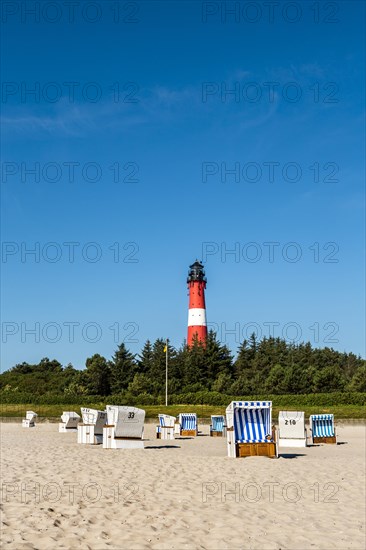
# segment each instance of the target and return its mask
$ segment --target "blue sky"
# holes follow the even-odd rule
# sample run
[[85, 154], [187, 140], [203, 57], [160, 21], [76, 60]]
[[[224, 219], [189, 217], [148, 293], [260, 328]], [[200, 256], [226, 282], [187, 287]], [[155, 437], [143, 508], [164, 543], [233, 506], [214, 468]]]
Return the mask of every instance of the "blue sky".
[[[12, 13], [2, 12], [2, 269], [2, 371], [22, 361], [35, 362], [46, 356], [82, 369], [88, 356], [98, 352], [109, 358], [121, 340], [136, 354], [147, 339], [168, 338], [177, 348], [186, 336], [187, 308], [186, 274], [189, 265], [197, 258], [204, 260], [208, 282], [206, 297], [208, 322], [234, 353], [243, 337], [254, 330], [259, 336], [274, 335], [364, 355], [364, 75], [365, 5], [361, 2], [280, 2], [270, 18], [265, 2], [237, 3], [236, 16], [225, 12], [224, 2], [105, 2], [79, 3], [72, 18], [61, 1], [58, 11], [42, 11], [36, 22], [20, 2], [13, 2]], [[111, 5], [119, 5], [120, 21], [115, 23]]]

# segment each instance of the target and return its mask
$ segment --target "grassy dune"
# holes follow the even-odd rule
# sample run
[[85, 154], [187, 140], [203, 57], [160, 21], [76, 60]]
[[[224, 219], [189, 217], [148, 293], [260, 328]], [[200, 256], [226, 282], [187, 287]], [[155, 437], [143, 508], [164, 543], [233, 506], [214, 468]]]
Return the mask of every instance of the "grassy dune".
[[[63, 411], [72, 410], [79, 412], [80, 408], [83, 404], [73, 405], [47, 405], [35, 405], [31, 403], [29, 404], [4, 404], [0, 405], [0, 417], [23, 417], [26, 410], [34, 410], [42, 418], [48, 418], [52, 419], [59, 418]], [[211, 414], [225, 414], [225, 406], [193, 405], [181, 404], [183, 405], [174, 405], [166, 407], [162, 405], [145, 405], [139, 406], [146, 411], [146, 418], [157, 418], [158, 413], [165, 413], [175, 416], [181, 412], [195, 412], [201, 418], [209, 418]], [[333, 413], [337, 419], [365, 419], [365, 407], [358, 405], [334, 405], [325, 407], [319, 406], [300, 406], [297, 409], [305, 411], [306, 416], [316, 413]], [[273, 417], [275, 420], [280, 410], [293, 410], [296, 408], [292, 405], [287, 407], [282, 405], [278, 408], [274, 402], [273, 409]], [[97, 402], [87, 407], [93, 408], [104, 409], [106, 403]]]

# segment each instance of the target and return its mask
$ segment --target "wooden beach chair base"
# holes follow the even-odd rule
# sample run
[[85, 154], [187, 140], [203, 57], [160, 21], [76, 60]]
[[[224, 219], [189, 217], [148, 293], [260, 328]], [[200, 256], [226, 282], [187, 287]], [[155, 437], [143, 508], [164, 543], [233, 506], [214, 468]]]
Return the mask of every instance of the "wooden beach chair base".
[[266, 456], [270, 458], [276, 458], [277, 454], [276, 443], [272, 442], [266, 443], [236, 443], [236, 457], [261, 456]]
[[329, 444], [336, 444], [336, 436], [331, 436], [327, 437], [313, 437], [313, 443], [316, 444], [322, 443]]
[[185, 429], [181, 430], [180, 435], [183, 437], [196, 437], [197, 435], [197, 431], [195, 430], [183, 430]]
[[222, 431], [216, 431], [210, 430], [210, 436], [213, 437], [223, 437], [224, 435]]

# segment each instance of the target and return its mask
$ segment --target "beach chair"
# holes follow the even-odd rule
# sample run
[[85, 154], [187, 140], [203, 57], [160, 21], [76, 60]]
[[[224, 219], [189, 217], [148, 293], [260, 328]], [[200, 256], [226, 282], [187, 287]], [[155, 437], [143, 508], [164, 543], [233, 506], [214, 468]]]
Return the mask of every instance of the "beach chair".
[[287, 447], [306, 447], [307, 443], [307, 436], [305, 424], [305, 413], [297, 411], [279, 411], [278, 430], [278, 444], [280, 448], [282, 446]]
[[310, 427], [312, 434], [312, 440], [313, 444], [321, 443], [325, 443], [336, 444], [336, 434], [334, 422], [334, 414], [321, 414], [317, 415], [310, 415]]
[[26, 411], [26, 418], [22, 420], [22, 427], [27, 428], [35, 427], [35, 420], [38, 415], [33, 411]]
[[73, 432], [77, 432], [77, 428], [80, 421], [80, 417], [76, 412], [72, 411], [64, 411], [62, 415], [61, 416], [61, 421], [59, 424], [59, 433]]
[[106, 411], [87, 408], [81, 408], [82, 418], [82, 422], [77, 424], [78, 443], [95, 445], [103, 443], [103, 427], [106, 423], [107, 419], [107, 415]]
[[158, 415], [159, 420], [159, 424], [156, 428], [156, 435], [157, 439], [166, 440], [174, 440], [175, 436], [174, 432], [175, 424], [175, 417], [173, 416], [162, 414]]
[[210, 436], [215, 437], [225, 437], [226, 435], [226, 424], [224, 415], [211, 415]]
[[110, 449], [144, 449], [143, 437], [144, 429], [145, 411], [134, 407], [107, 405], [107, 423], [104, 427], [103, 432], [103, 448]]
[[194, 437], [198, 435], [197, 417], [196, 413], [180, 413], [178, 416], [179, 432], [180, 436], [185, 437]]
[[278, 456], [276, 431], [272, 423], [272, 401], [232, 401], [226, 410], [227, 440], [228, 457], [264, 456], [274, 458]]

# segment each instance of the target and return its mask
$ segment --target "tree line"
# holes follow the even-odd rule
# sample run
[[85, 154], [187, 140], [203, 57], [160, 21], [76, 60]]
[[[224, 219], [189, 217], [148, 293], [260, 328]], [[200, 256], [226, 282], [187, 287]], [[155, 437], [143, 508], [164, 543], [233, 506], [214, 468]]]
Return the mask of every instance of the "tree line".
[[169, 345], [166, 353], [164, 340], [159, 338], [153, 343], [147, 340], [139, 354], [132, 354], [123, 343], [118, 346], [110, 360], [97, 353], [86, 359], [85, 369], [78, 369], [70, 364], [64, 366], [55, 359], [45, 358], [35, 365], [24, 362], [15, 366], [0, 375], [0, 392], [5, 393], [25, 393], [39, 396], [45, 394], [72, 396], [122, 396], [126, 399], [140, 397], [142, 404], [149, 397], [157, 402], [165, 393], [165, 372], [166, 354], [168, 352], [169, 372], [168, 393], [183, 395], [212, 392], [228, 395], [285, 394], [302, 394], [330, 392], [366, 392], [366, 361], [352, 353], [339, 352], [331, 348], [313, 348], [310, 343], [292, 344], [280, 338], [269, 337], [258, 341], [255, 334], [240, 344], [235, 360], [229, 348], [218, 341], [215, 333], [210, 330], [205, 345], [196, 340], [190, 348], [184, 343], [178, 350]]

